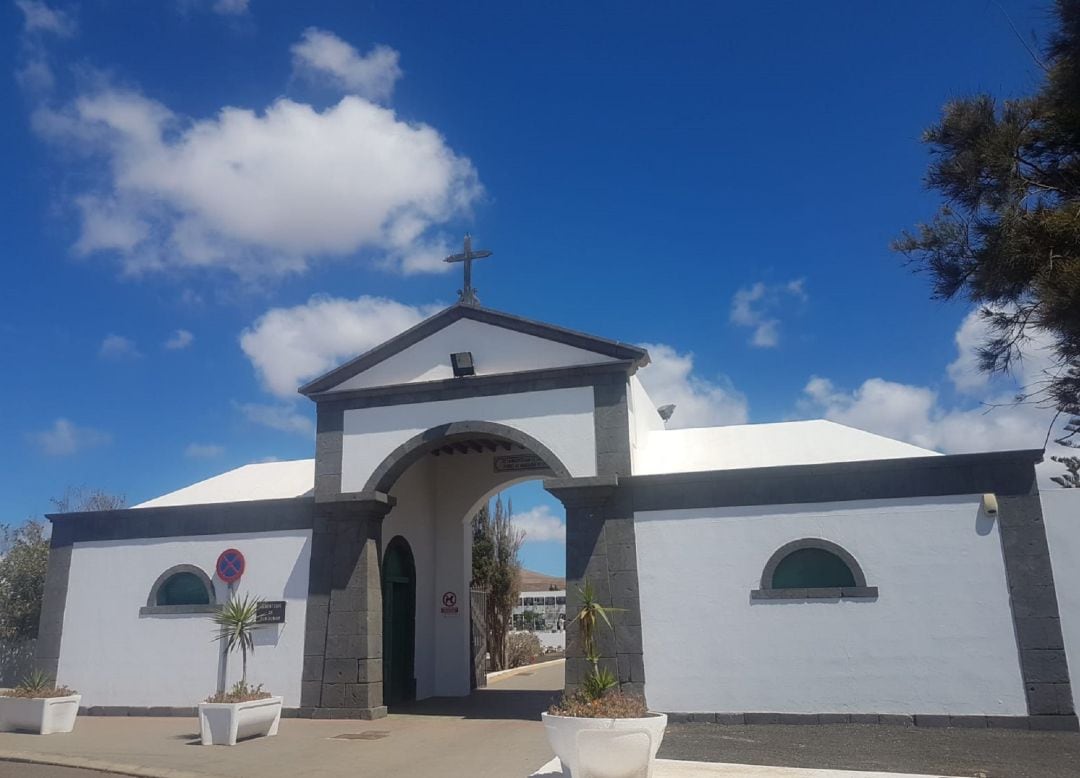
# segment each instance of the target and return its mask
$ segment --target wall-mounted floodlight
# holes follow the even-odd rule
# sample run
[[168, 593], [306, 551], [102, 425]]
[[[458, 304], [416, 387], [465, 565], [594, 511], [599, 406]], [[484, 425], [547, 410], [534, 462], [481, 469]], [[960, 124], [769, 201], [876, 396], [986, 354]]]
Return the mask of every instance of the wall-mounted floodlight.
[[982, 506], [985, 513], [989, 516], [996, 516], [998, 512], [998, 501], [995, 493], [984, 493], [982, 497]]
[[475, 375], [475, 368], [471, 352], [460, 352], [450, 354], [454, 377], [461, 377]]
[[676, 408], [675, 404], [667, 404], [658, 408], [657, 411], [662, 420], [666, 422], [671, 418]]

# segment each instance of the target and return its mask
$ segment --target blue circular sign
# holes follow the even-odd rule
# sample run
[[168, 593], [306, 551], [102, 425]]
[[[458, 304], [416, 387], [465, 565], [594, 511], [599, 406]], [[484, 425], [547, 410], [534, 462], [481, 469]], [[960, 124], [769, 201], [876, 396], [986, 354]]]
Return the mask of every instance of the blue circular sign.
[[232, 583], [240, 579], [244, 572], [245, 568], [245, 559], [243, 555], [239, 550], [230, 548], [222, 552], [217, 559], [216, 570], [218, 577], [226, 583]]

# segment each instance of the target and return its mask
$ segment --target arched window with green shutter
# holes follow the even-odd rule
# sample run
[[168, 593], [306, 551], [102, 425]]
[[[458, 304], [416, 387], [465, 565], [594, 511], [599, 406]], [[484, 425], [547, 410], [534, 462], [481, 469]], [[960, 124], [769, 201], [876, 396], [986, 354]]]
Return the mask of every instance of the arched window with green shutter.
[[200, 567], [188, 564], [180, 564], [167, 569], [156, 579], [149, 593], [146, 606], [140, 609], [140, 615], [144, 616], [207, 613], [212, 612], [217, 608], [215, 592], [212, 580]]
[[210, 604], [210, 596], [204, 583], [192, 572], [179, 572], [172, 575], [158, 588], [155, 604], [159, 606], [178, 605], [205, 605]]
[[866, 579], [861, 567], [852, 555], [840, 546], [824, 539], [804, 538], [784, 545], [769, 558], [761, 577], [761, 588], [751, 592], [752, 599], [761, 600], [794, 599], [811, 599], [832, 600], [849, 598], [874, 598], [878, 596], [877, 587], [867, 586]]

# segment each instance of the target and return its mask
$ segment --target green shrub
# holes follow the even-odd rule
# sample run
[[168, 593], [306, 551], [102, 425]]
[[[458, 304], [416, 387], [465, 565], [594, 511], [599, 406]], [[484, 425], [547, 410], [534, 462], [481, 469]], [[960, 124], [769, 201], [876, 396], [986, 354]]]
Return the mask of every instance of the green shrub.
[[65, 686], [56, 686], [54, 678], [41, 670], [34, 670], [26, 676], [17, 687], [6, 694], [6, 696], [32, 699], [52, 698], [69, 696], [77, 693]]

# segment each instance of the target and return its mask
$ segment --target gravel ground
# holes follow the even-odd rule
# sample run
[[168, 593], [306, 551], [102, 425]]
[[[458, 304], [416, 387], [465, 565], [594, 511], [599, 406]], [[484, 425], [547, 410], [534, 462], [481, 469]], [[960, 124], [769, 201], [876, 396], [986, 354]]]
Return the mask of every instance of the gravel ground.
[[874, 725], [764, 725], [742, 726], [690, 723], [669, 725], [659, 756], [672, 759], [797, 767], [903, 772], [974, 778], [1078, 778], [1080, 774], [1080, 734], [1002, 730], [936, 729]]

